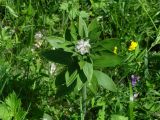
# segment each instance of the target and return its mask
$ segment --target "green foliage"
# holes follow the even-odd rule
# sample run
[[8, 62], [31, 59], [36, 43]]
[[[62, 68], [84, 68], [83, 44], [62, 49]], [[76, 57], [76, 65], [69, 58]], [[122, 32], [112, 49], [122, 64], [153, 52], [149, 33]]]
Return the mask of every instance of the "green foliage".
[[92, 79], [93, 73], [93, 65], [91, 63], [85, 62], [83, 67], [83, 71], [85, 75], [86, 76], [88, 81], [90, 81]]
[[128, 120], [128, 118], [120, 115], [112, 115], [111, 118], [111, 120]]
[[[0, 119], [5, 120], [13, 119], [18, 120], [24, 119], [33, 120], [43, 119], [56, 120], [76, 120], [80, 119], [80, 112], [86, 114], [86, 120], [126, 120], [130, 119], [141, 120], [145, 120], [160, 119], [160, 109], [159, 105], [160, 91], [160, 71], [159, 67], [160, 57], [159, 51], [160, 31], [159, 27], [160, 23], [160, 0], [154, 0], [99, 0], [38, 0], [40, 1], [32, 0], [0, 0], [0, 90]], [[135, 86], [132, 85], [131, 76], [134, 75], [140, 77]], [[134, 50], [130, 51], [129, 48], [134, 40], [137, 45]], [[83, 112], [79, 108], [80, 99], [83, 106]], [[26, 113], [21, 106], [27, 111]], [[86, 45], [88, 47], [81, 47]]]
[[123, 59], [122, 58], [111, 53], [104, 53], [106, 54], [99, 55], [95, 55], [92, 57], [93, 59], [94, 66], [99, 67], [113, 67], [117, 65], [121, 64]]
[[95, 75], [97, 80], [99, 84], [100, 85], [109, 90], [116, 92], [117, 91], [116, 86], [110, 77], [104, 73], [100, 71], [95, 70], [94, 72], [94, 76]]
[[52, 120], [53, 120], [51, 116], [45, 113], [43, 116], [43, 119]]
[[21, 120], [25, 119], [25, 117], [27, 113], [27, 112], [24, 111], [21, 106], [21, 100], [17, 98], [16, 94], [14, 92], [8, 96], [0, 105], [0, 119], [7, 120], [15, 119], [17, 120]]

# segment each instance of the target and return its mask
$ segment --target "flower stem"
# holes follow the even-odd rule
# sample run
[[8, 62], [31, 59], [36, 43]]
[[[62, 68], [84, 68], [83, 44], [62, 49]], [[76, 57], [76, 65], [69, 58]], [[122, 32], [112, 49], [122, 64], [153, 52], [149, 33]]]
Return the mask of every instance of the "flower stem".
[[81, 120], [85, 120], [86, 108], [86, 101], [87, 97], [86, 84], [85, 84], [82, 89], [82, 94], [80, 106], [81, 106]]
[[134, 103], [133, 92], [132, 86], [130, 81], [129, 80], [129, 85], [130, 95], [129, 108], [129, 112], [130, 120], [134, 120], [134, 109], [133, 111], [134, 107]]
[[148, 51], [146, 49], [144, 60], [145, 68], [144, 75], [145, 79], [148, 79], [149, 77], [148, 64]]

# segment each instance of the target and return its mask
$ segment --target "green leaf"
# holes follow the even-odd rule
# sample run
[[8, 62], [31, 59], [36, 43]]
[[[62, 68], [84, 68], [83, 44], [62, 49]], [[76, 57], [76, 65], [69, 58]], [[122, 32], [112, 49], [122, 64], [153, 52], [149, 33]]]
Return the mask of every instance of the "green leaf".
[[[67, 52], [72, 52], [72, 47], [67, 47], [72, 45], [73, 44], [69, 41], [65, 41], [65, 39], [64, 38], [60, 37], [50, 36], [51, 37], [47, 37], [46, 40], [51, 44], [54, 49], [59, 48], [65, 49], [63, 50]], [[67, 35], [66, 36], [68, 37], [66, 39], [71, 39], [71, 36]], [[71, 34], [67, 32], [69, 32], [67, 29], [66, 34], [67, 34]]]
[[100, 85], [106, 89], [110, 90], [111, 91], [116, 92], [117, 91], [116, 86], [112, 79], [106, 74], [100, 71], [96, 70], [94, 70], [94, 75], [95, 75], [99, 85]]
[[10, 111], [12, 114], [13, 115], [17, 114], [15, 113], [18, 112], [17, 110], [20, 108], [21, 104], [20, 98], [19, 100], [14, 92], [8, 96], [5, 100], [6, 105], [9, 107]]
[[66, 71], [65, 78], [67, 87], [68, 87], [76, 80], [77, 76], [77, 70], [75, 70], [70, 76], [68, 71]]
[[88, 28], [89, 34], [89, 38], [93, 41], [94, 40], [95, 41], [99, 40], [99, 37], [101, 33], [99, 24], [97, 20], [98, 19], [93, 19], [89, 25]]
[[67, 88], [66, 84], [64, 84], [57, 86], [56, 97], [62, 97], [69, 94], [74, 91], [75, 86], [76, 88], [77, 81], [75, 81], [68, 87]]
[[82, 61], [78, 62], [80, 69], [83, 69], [84, 64], [85, 66], [85, 61], [80, 60]]
[[51, 37], [47, 37], [46, 40], [55, 48], [61, 48], [62, 44], [66, 43], [65, 42], [65, 39], [61, 37], [49, 36]]
[[79, 92], [82, 88], [84, 84], [83, 83], [78, 73], [77, 79], [77, 83], [76, 87]]
[[65, 2], [62, 2], [60, 5], [60, 10], [63, 10], [68, 12], [69, 3]]
[[16, 120], [23, 120], [25, 117], [27, 113], [27, 112], [24, 111], [21, 106], [21, 100], [19, 99], [18, 98], [14, 92], [10, 94], [9, 95], [1, 105], [0, 103], [0, 119], [6, 120], [10, 120], [13, 116]]
[[43, 119], [44, 120], [53, 120], [51, 116], [45, 113], [44, 112]]
[[87, 78], [84, 73], [83, 70], [79, 70], [78, 73], [81, 81], [84, 83], [87, 81]]
[[6, 7], [11, 14], [12, 15], [15, 17], [18, 17], [18, 14], [17, 16], [15, 12], [10, 6], [6, 6]]
[[119, 115], [111, 115], [111, 120], [128, 120], [128, 117], [123, 116]]
[[77, 8], [73, 8], [71, 9], [70, 9], [69, 13], [69, 17], [71, 20], [76, 18], [76, 15], [77, 17], [79, 10], [78, 12]]
[[89, 33], [90, 32], [95, 30], [98, 31], [99, 29], [99, 24], [97, 20], [98, 19], [93, 19], [89, 25], [88, 28]]
[[82, 39], [84, 35], [83, 32], [83, 20], [79, 15], [79, 37], [80, 35]]
[[69, 29], [67, 28], [65, 31], [65, 40], [70, 41], [71, 41], [71, 34]]
[[102, 55], [97, 55], [93, 56], [92, 54], [93, 65], [97, 67], [103, 67], [101, 68], [106, 67], [113, 67], [122, 63], [122, 59], [123, 61], [122, 57], [118, 56], [114, 54], [108, 53], [106, 53]]
[[10, 113], [8, 108], [7, 105], [4, 104], [0, 104], [0, 119], [5, 120], [10, 120], [12, 116]]
[[[88, 37], [88, 30], [87, 26], [85, 22], [82, 18], [83, 17], [79, 16], [79, 34], [81, 38]], [[85, 32], [85, 37], [84, 35]]]
[[93, 65], [91, 63], [85, 62], [85, 63], [83, 67], [83, 71], [85, 75], [86, 76], [88, 81], [90, 81], [92, 79], [93, 71]]
[[119, 46], [119, 42], [121, 42], [116, 39], [112, 39], [114, 38], [110, 39], [106, 39], [99, 42], [98, 45], [100, 45], [100, 48], [103, 48], [101, 47], [105, 48], [105, 49], [110, 51], [113, 52], [115, 46]]
[[67, 65], [72, 65], [73, 63], [73, 61], [72, 54], [68, 52], [66, 52], [61, 49], [57, 49], [55, 50], [46, 50], [41, 52], [42, 56], [43, 56], [47, 59], [56, 63]]
[[77, 39], [77, 30], [75, 25], [72, 21], [71, 24], [70, 29], [71, 33], [70, 33], [74, 41], [78, 40]]
[[98, 90], [98, 84], [96, 76], [93, 74], [91, 81], [90, 80], [88, 86], [92, 93], [96, 94]]
[[85, 11], [81, 11], [80, 14], [81, 17], [84, 18], [88, 18], [89, 16], [89, 14]]
[[101, 32], [102, 31], [98, 32], [97, 31], [96, 29], [95, 31], [91, 31], [89, 34], [89, 37], [91, 41], [95, 41], [99, 40], [99, 39]]
[[65, 79], [66, 75], [65, 77], [66, 70], [63, 70], [63, 72], [62, 70], [60, 74], [56, 76], [55, 83], [56, 87], [63, 85], [66, 83]]

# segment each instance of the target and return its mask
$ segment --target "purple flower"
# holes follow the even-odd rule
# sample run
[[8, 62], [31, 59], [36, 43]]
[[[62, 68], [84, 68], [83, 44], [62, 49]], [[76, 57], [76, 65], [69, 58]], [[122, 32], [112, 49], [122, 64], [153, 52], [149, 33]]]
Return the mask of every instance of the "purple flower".
[[131, 80], [133, 88], [139, 80], [140, 78], [140, 77], [135, 75], [131, 75]]

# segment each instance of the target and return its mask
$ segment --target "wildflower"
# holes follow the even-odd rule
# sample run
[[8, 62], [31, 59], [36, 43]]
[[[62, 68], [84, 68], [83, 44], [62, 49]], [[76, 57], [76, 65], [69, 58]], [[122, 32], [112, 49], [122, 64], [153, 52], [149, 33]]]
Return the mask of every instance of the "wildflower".
[[55, 63], [51, 63], [50, 72], [50, 73], [52, 76], [54, 72], [55, 74], [56, 68], [57, 68]]
[[133, 41], [131, 41], [131, 43], [128, 49], [130, 51], [131, 51], [135, 50], [138, 45], [138, 43]]
[[42, 40], [43, 35], [40, 31], [36, 33], [34, 37], [35, 37], [35, 43], [36, 41], [35, 46], [36, 48], [40, 48], [40, 46], [41, 46], [43, 41]]
[[87, 52], [88, 54], [91, 47], [90, 43], [89, 45], [89, 40], [85, 41], [82, 39], [79, 41], [78, 42], [76, 46], [75, 47], [76, 52], [77, 51], [82, 55], [86, 54]]
[[134, 93], [133, 96], [134, 100], [138, 98], [139, 94], [140, 93]]
[[51, 75], [55, 72], [56, 68], [56, 64], [55, 63], [51, 63], [50, 72]]
[[131, 75], [131, 80], [133, 88], [136, 84], [138, 80], [139, 82], [140, 77], [135, 75]]
[[133, 96], [130, 96], [130, 101], [133, 101], [137, 99], [139, 95], [139, 93], [134, 93]]
[[115, 46], [113, 51], [115, 55], [116, 53], [117, 55], [117, 47]]
[[40, 31], [36, 33], [34, 37], [36, 40], [41, 40], [43, 36], [43, 35]]

